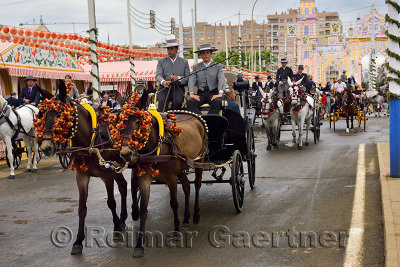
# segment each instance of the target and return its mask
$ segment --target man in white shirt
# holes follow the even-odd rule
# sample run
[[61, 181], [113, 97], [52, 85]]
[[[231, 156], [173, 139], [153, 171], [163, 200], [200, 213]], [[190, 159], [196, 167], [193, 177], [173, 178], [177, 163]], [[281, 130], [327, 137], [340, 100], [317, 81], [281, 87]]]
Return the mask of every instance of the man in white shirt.
[[344, 90], [346, 89], [346, 84], [343, 82], [342, 82], [341, 78], [339, 78], [337, 83], [335, 83], [334, 88], [334, 94], [339, 101], [339, 103], [335, 103], [337, 109], [337, 104], [341, 103]]

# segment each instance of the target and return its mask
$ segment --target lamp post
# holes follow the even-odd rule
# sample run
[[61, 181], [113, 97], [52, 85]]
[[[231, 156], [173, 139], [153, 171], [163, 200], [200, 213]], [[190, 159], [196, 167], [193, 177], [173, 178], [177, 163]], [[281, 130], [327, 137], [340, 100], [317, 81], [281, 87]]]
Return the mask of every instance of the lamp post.
[[253, 5], [252, 9], [251, 22], [251, 58], [251, 69], [250, 67], [251, 73], [251, 83], [253, 83], [253, 78], [254, 66], [253, 49], [253, 38], [254, 34], [253, 29], [254, 19], [253, 21], [254, 10], [255, 6], [258, 1], [259, 0], [256, 0]]

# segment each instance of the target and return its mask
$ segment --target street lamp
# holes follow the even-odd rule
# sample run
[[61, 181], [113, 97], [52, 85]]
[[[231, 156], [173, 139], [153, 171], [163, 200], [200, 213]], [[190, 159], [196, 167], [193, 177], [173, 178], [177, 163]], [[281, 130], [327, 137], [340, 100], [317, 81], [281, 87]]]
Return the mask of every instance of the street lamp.
[[255, 6], [258, 1], [259, 0], [256, 0], [253, 5], [252, 9], [251, 22], [251, 62], [251, 69], [250, 67], [251, 73], [251, 83], [253, 83], [253, 76], [254, 68], [254, 64], [253, 43], [253, 38], [254, 34], [253, 29], [253, 25], [254, 21], [253, 20], [254, 10]]

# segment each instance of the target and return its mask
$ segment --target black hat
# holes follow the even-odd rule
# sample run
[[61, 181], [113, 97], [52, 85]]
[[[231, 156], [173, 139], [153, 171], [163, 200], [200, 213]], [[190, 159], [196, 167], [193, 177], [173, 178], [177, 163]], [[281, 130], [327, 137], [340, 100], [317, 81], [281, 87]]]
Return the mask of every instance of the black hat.
[[298, 68], [299, 69], [300, 69], [304, 70], [304, 66], [303, 65], [299, 65]]
[[282, 58], [281, 61], [281, 63], [288, 63], [288, 60], [286, 58]]
[[268, 76], [267, 79], [272, 79], [272, 76]]
[[29, 80], [36, 81], [38, 80], [32, 76], [28, 76], [23, 80], [27, 81]]
[[260, 79], [259, 76], [255, 76], [255, 79]]

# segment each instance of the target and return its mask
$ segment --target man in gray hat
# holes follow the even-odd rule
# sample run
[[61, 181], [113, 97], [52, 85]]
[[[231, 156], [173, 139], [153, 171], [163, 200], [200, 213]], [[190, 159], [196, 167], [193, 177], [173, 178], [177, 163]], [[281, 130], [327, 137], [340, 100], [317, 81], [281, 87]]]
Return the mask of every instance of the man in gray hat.
[[[194, 53], [199, 53], [203, 61], [193, 66], [193, 74], [189, 78], [188, 88], [191, 99], [186, 103], [189, 110], [198, 114], [201, 114], [199, 107], [204, 104], [208, 103], [211, 107], [208, 114], [219, 114], [221, 106], [223, 93], [224, 92], [225, 78], [222, 65], [212, 61], [212, 52], [216, 51], [217, 49], [211, 47], [210, 44], [200, 44], [200, 50]], [[195, 85], [197, 85], [197, 94], [194, 93]]]
[[293, 72], [291, 68], [286, 66], [288, 65], [288, 61], [286, 58], [282, 58], [284, 59], [281, 59], [281, 66], [278, 70], [276, 76], [276, 87], [280, 98], [281, 97], [286, 97], [286, 90], [288, 87], [288, 86], [287, 82], [288, 78], [293, 79]]
[[185, 92], [184, 84], [185, 86], [188, 82], [188, 78], [186, 78], [179, 80], [181, 77], [189, 75], [190, 71], [188, 61], [182, 58], [177, 55], [178, 49], [178, 42], [175, 38], [171, 40], [167, 40], [167, 48], [168, 56], [159, 60], [158, 63], [156, 73], [156, 81], [160, 84], [160, 88], [157, 93], [158, 109], [159, 112], [165, 112], [168, 108], [168, 103], [172, 101], [171, 109], [178, 110], [182, 108], [182, 104], [184, 100]]
[[39, 104], [40, 96], [40, 92], [39, 87], [36, 83], [37, 79], [31, 76], [29, 76], [25, 78], [27, 85], [27, 86], [22, 88], [21, 93], [18, 98], [21, 104], [30, 104], [38, 106], [37, 105]]

